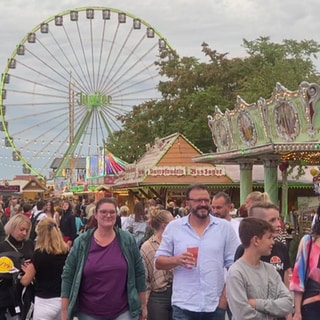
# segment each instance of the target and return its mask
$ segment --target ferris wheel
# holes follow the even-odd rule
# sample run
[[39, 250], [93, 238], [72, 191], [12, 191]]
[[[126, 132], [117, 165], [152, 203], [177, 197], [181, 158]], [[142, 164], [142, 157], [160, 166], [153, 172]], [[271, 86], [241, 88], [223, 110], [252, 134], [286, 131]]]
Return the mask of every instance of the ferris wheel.
[[0, 103], [0, 114], [1, 118], [0, 129], [3, 133], [3, 144], [5, 148], [12, 150], [12, 160], [21, 162], [23, 173], [31, 173], [41, 177], [48, 176], [50, 167], [55, 159], [60, 159], [55, 175], [60, 176], [63, 170], [75, 159], [99, 154], [105, 142], [114, 131], [121, 129], [121, 116], [131, 111], [134, 106], [149, 100], [156, 100], [160, 98], [157, 86], [161, 78], [155, 61], [159, 59], [160, 49], [172, 49], [165, 38], [147, 22], [121, 10], [103, 7], [84, 7], [58, 13], [39, 24], [24, 37], [14, 50], [8, 61], [1, 78]]

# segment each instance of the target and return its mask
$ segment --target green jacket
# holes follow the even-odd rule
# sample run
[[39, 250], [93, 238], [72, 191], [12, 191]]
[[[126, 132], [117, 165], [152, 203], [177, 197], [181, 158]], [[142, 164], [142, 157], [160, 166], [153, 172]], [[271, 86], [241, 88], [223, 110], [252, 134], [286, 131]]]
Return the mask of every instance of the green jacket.
[[[61, 298], [69, 298], [68, 315], [68, 319], [72, 320], [77, 310], [77, 300], [82, 277], [82, 272], [87, 258], [91, 240], [93, 236], [94, 229], [91, 229], [82, 234], [76, 239], [72, 248], [68, 256], [63, 270], [62, 279]], [[128, 265], [127, 284], [127, 294], [130, 314], [132, 318], [138, 316], [141, 312], [141, 307], [140, 298], [138, 293], [146, 291], [145, 272], [141, 256], [133, 236], [129, 233], [120, 229], [114, 228], [117, 238]]]

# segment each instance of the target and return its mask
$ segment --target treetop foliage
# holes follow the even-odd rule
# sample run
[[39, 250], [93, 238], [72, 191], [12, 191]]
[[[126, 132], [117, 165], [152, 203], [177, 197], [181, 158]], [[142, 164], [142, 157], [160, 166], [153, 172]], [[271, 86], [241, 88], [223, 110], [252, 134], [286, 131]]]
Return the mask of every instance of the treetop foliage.
[[243, 40], [243, 46], [247, 53], [247, 57], [228, 59], [228, 53], [220, 53], [213, 49], [204, 41], [201, 46], [202, 51], [209, 61], [205, 63], [194, 57], [181, 57], [175, 52], [171, 52], [167, 49], [162, 49], [156, 64], [163, 79], [157, 85], [163, 99], [155, 101], [151, 100], [133, 107], [132, 111], [119, 117], [123, 124], [123, 128], [112, 135], [106, 143], [106, 147], [120, 158], [130, 163], [138, 160], [141, 155], [145, 153], [145, 145], [153, 142], [156, 137], [163, 137], [176, 132], [182, 133], [204, 153], [211, 152], [215, 150], [210, 131], [207, 125], [207, 116], [214, 113], [214, 109], [216, 105], [224, 112], [227, 108], [232, 109], [236, 102], [237, 96], [241, 96], [247, 103], [255, 103], [261, 96], [266, 99], [270, 97], [277, 82], [279, 82], [290, 90], [297, 90], [300, 83], [304, 81], [320, 83], [320, 76], [315, 65], [315, 60], [320, 51], [320, 45], [313, 40], [285, 40], [281, 43], [272, 43], [269, 37], [260, 37], [253, 41]]

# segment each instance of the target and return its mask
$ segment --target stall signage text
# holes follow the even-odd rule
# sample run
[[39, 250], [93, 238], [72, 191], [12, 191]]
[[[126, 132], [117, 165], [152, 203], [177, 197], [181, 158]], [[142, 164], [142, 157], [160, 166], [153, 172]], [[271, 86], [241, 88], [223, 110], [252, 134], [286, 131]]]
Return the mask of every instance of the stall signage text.
[[214, 167], [201, 167], [195, 166], [191, 167], [179, 166], [175, 167], [171, 166], [165, 166], [161, 167], [158, 167], [150, 168], [147, 173], [151, 176], [181, 176], [185, 175], [196, 176], [220, 176], [225, 175], [225, 171], [224, 168]]

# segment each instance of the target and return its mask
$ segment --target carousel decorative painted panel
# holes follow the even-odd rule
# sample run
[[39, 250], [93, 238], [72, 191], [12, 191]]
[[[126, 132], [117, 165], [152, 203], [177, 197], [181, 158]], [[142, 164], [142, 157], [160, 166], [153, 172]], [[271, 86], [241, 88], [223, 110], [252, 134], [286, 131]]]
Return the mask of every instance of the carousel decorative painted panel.
[[259, 145], [265, 144], [266, 140], [264, 132], [265, 130], [264, 123], [256, 103], [249, 104], [238, 95], [234, 110], [230, 111], [231, 124], [231, 128], [233, 133], [233, 139], [236, 143], [238, 149], [245, 150], [251, 147], [256, 147]]
[[250, 147], [255, 145], [257, 140], [257, 135], [254, 122], [253, 122], [251, 117], [249, 113], [247, 112], [239, 112], [237, 120], [238, 130], [239, 128], [240, 137], [245, 144]]
[[299, 120], [298, 116], [297, 111], [293, 104], [288, 101], [283, 100], [278, 102], [274, 109], [274, 117], [276, 126], [276, 130], [279, 137], [287, 141], [294, 141], [299, 134], [300, 130]]
[[229, 131], [225, 122], [223, 118], [218, 119], [214, 119], [210, 116], [208, 116], [208, 122], [210, 130], [211, 130], [212, 136], [213, 141], [217, 148], [219, 152], [221, 152], [228, 151], [230, 147], [230, 136]]
[[266, 128], [271, 141], [274, 143], [300, 142], [309, 140], [310, 136], [308, 132], [310, 120], [307, 116], [307, 100], [306, 93], [310, 84], [304, 83], [299, 86], [299, 90], [295, 91], [290, 91], [279, 83], [277, 83], [271, 98], [266, 101], [267, 109], [268, 109], [267, 116]]

